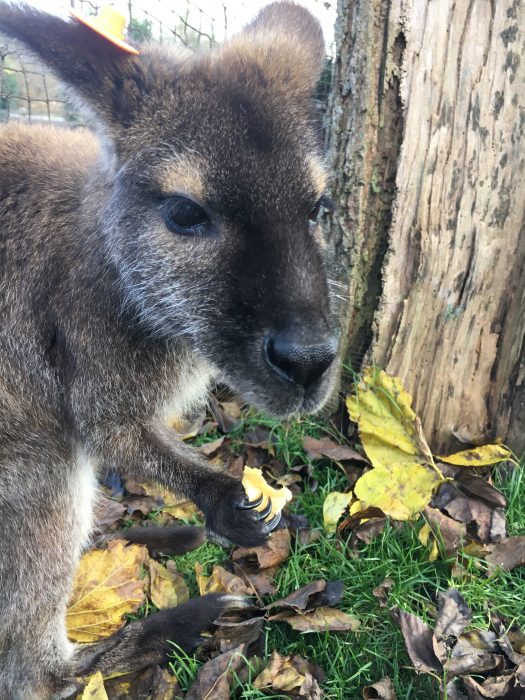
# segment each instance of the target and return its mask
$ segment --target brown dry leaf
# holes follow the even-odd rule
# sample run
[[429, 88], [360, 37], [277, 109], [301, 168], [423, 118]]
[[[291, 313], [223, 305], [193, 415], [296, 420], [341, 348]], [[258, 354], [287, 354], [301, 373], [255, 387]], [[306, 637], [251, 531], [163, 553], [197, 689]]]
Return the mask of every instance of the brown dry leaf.
[[221, 653], [235, 649], [241, 645], [245, 645], [246, 656], [251, 657], [255, 654], [260, 654], [264, 653], [264, 636], [263, 632], [265, 623], [265, 618], [260, 616], [260, 609], [254, 606], [251, 610], [244, 611], [244, 614], [250, 614], [254, 616], [246, 619], [231, 619], [230, 616], [223, 616], [215, 623], [219, 626], [213, 635], [214, 644], [218, 644]]
[[257, 572], [262, 569], [277, 566], [288, 559], [290, 551], [290, 535], [287, 529], [275, 531], [268, 539], [264, 545], [252, 547], [239, 547], [233, 552], [232, 561], [239, 563], [246, 570], [250, 572]]
[[440, 593], [438, 597], [439, 606], [437, 619], [434, 634], [438, 641], [446, 640], [451, 637], [459, 637], [470, 623], [472, 618], [472, 612], [459, 592], [455, 589], [449, 589], [444, 593]]
[[201, 596], [210, 593], [220, 593], [222, 592], [240, 595], [253, 595], [253, 587], [245, 583], [242, 578], [228, 571], [223, 567], [219, 565], [215, 565], [210, 576], [205, 578], [202, 573], [202, 567], [198, 562], [195, 566], [196, 575]]
[[467, 539], [466, 525], [455, 520], [447, 516], [439, 510], [428, 506], [424, 511], [424, 515], [435, 536], [442, 541], [445, 551], [448, 556], [454, 555]]
[[395, 584], [394, 580], [388, 577], [384, 579], [384, 581], [373, 589], [372, 593], [378, 600], [380, 607], [386, 607], [388, 602], [388, 597], [390, 590]]
[[198, 447], [198, 450], [203, 454], [209, 457], [215, 455], [218, 451], [224, 442], [227, 436], [223, 435], [218, 438], [212, 442], [206, 443]]
[[108, 696], [105, 689], [102, 673], [98, 671], [90, 677], [86, 686], [82, 694], [78, 696], [78, 700], [108, 700]]
[[261, 597], [275, 594], [276, 588], [273, 582], [279, 567], [277, 566], [267, 568], [259, 572], [247, 571], [241, 564], [234, 562], [233, 566], [235, 574], [239, 576], [240, 579], [246, 583], [247, 587], [251, 588], [251, 592]]
[[98, 530], [110, 528], [121, 521], [127, 508], [121, 503], [100, 494], [97, 498], [94, 506], [95, 526]]
[[138, 495], [134, 496], [129, 496], [123, 500], [123, 504], [125, 507], [128, 515], [134, 515], [135, 513], [139, 513], [143, 516], [147, 516], [154, 510], [159, 508], [160, 506], [158, 501], [152, 497], [147, 495], [141, 496]]
[[438, 458], [443, 462], [459, 466], [475, 467], [490, 466], [502, 461], [512, 459], [512, 453], [506, 448], [501, 445], [490, 444], [459, 452], [445, 457], [441, 456]]
[[394, 621], [401, 630], [403, 635], [408, 653], [416, 669], [428, 673], [442, 675], [443, 667], [434, 650], [432, 630], [419, 617], [401, 610], [396, 605], [391, 611]]
[[370, 686], [363, 687], [363, 696], [364, 700], [397, 700], [394, 687], [391, 680], [389, 678], [385, 678]]
[[321, 669], [298, 656], [281, 656], [277, 651], [273, 651], [267, 666], [255, 680], [253, 684], [255, 688], [268, 692], [286, 692], [290, 698], [301, 698], [301, 700], [321, 700], [322, 692], [319, 684], [323, 681], [324, 675]]
[[450, 483], [444, 483], [432, 500], [433, 507], [443, 510], [456, 520], [465, 524], [469, 535], [476, 538], [483, 543], [495, 541], [502, 539], [506, 533], [505, 515], [502, 507], [496, 506], [484, 499], [472, 497], [461, 492], [458, 487]]
[[86, 553], [81, 559], [74, 582], [72, 595], [66, 617], [68, 635], [71, 640], [78, 642], [95, 642], [112, 634], [122, 627], [124, 623], [123, 615], [136, 611], [144, 601], [147, 579], [143, 574], [142, 568], [149, 559], [146, 546], [134, 544], [130, 545], [124, 540], [117, 539], [110, 541], [106, 550], [94, 550]]
[[344, 592], [344, 584], [340, 581], [327, 581], [319, 579], [304, 586], [285, 597], [266, 606], [264, 610], [271, 610], [275, 608], [287, 609], [297, 613], [309, 612], [321, 606], [329, 606], [338, 604], [341, 600]]
[[218, 656], [204, 664], [199, 670], [197, 677], [186, 696], [186, 700], [229, 700], [231, 693], [231, 684], [234, 672], [238, 672], [242, 667], [246, 665], [245, 652], [245, 646], [241, 645]]
[[525, 655], [520, 650], [525, 651], [525, 644], [524, 646], [525, 637], [520, 628], [514, 625], [509, 629], [509, 634], [507, 634], [506, 626], [500, 616], [496, 614], [491, 614], [491, 625], [497, 634], [499, 646], [510, 661], [518, 666], [525, 661]]
[[361, 624], [359, 620], [337, 609], [325, 606], [322, 606], [309, 613], [283, 618], [294, 630], [304, 633], [315, 632], [341, 632], [356, 631]]
[[150, 580], [150, 597], [152, 602], [157, 608], [162, 609], [174, 607], [189, 600], [189, 589], [182, 575], [178, 573], [174, 561], [168, 560], [165, 566], [151, 559], [149, 562]]
[[108, 700], [140, 700], [144, 699], [151, 700], [182, 700], [183, 694], [175, 676], [171, 675], [166, 669], [162, 669], [158, 666], [154, 666], [129, 674], [109, 679], [105, 683]]
[[303, 446], [311, 460], [326, 457], [334, 461], [339, 461], [352, 460], [361, 462], [368, 464], [368, 460], [358, 452], [349, 446], [339, 444], [332, 440], [326, 438], [319, 440], [308, 436], [303, 439]]
[[525, 536], [513, 536], [494, 544], [487, 545], [488, 553], [485, 558], [488, 564], [488, 574], [492, 576], [499, 566], [504, 570], [509, 571], [517, 567], [525, 564]]
[[462, 470], [455, 478], [455, 482], [461, 491], [469, 495], [483, 499], [497, 506], [506, 507], [506, 499], [502, 492], [497, 489], [484, 478], [480, 476], [471, 474]]
[[382, 517], [384, 518], [374, 518], [365, 522], [364, 522], [353, 528], [353, 533], [357, 539], [367, 544], [369, 544], [379, 535], [383, 532], [388, 518]]

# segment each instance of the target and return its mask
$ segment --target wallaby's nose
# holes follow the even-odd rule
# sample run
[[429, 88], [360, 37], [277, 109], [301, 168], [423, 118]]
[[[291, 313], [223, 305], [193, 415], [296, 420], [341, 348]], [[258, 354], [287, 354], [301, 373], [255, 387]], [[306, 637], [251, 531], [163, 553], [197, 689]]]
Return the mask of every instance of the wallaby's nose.
[[265, 360], [276, 373], [283, 378], [298, 385], [307, 388], [320, 378], [333, 362], [337, 352], [337, 339], [331, 335], [315, 342], [304, 343], [304, 338], [299, 337], [296, 333], [285, 330], [266, 335], [263, 349]]

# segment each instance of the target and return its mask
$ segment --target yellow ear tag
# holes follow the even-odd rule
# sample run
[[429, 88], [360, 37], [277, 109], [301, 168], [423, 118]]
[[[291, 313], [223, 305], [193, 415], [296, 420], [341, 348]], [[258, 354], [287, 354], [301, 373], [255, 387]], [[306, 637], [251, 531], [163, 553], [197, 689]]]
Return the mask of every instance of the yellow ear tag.
[[111, 42], [126, 52], [133, 54], [138, 55], [139, 51], [124, 41], [124, 29], [126, 20], [125, 16], [110, 6], [104, 6], [100, 10], [97, 16], [88, 18], [72, 10], [69, 11], [73, 18], [79, 21]]
[[266, 520], [270, 519], [280, 513], [286, 503], [292, 499], [292, 493], [287, 487], [283, 487], [276, 489], [270, 486], [265, 480], [262, 474], [262, 469], [246, 467], [244, 469], [242, 483], [247, 497], [249, 501], [253, 501], [257, 499], [262, 495], [263, 497], [262, 502], [254, 509], [261, 512], [267, 506], [269, 499], [272, 505], [272, 509], [266, 517]]

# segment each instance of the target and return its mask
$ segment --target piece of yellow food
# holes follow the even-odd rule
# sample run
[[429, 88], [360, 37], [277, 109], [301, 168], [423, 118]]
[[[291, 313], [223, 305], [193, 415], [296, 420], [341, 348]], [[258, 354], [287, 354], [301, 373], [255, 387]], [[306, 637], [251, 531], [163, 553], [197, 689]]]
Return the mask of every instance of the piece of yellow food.
[[245, 467], [242, 482], [243, 486], [249, 501], [253, 501], [259, 498], [262, 493], [263, 501], [254, 509], [261, 512], [268, 504], [268, 499], [270, 499], [272, 504], [272, 509], [266, 519], [272, 518], [281, 512], [287, 502], [292, 499], [292, 493], [287, 487], [283, 487], [276, 489], [269, 485], [265, 480], [262, 474], [262, 470], [257, 468]]

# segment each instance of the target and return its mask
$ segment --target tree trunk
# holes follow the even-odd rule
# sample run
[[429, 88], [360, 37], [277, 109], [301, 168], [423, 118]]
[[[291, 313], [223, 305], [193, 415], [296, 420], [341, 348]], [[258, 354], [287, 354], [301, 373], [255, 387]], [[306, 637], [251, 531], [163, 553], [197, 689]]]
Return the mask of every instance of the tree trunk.
[[340, 0], [334, 83], [329, 115], [331, 119], [330, 148], [334, 178], [334, 197], [340, 207], [329, 223], [329, 234], [337, 250], [337, 277], [351, 290], [345, 318], [350, 358], [368, 351], [367, 358], [401, 378], [423, 420], [425, 431], [435, 451], [450, 449], [456, 439], [475, 442], [502, 437], [518, 450], [525, 449], [525, 6], [523, 0]]

